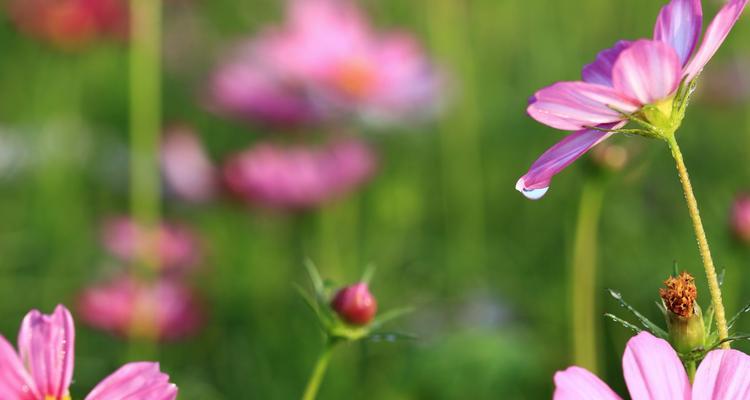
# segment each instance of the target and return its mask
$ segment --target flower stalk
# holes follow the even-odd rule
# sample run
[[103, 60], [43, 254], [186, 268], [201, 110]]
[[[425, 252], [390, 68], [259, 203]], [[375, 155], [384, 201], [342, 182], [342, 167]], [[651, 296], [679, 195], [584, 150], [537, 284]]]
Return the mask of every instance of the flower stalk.
[[329, 339], [317, 360], [312, 373], [308, 381], [302, 400], [312, 400], [316, 399], [319, 389], [329, 365], [332, 354], [337, 342], [335, 339]]
[[[699, 211], [697, 201], [694, 194], [687, 169], [681, 151], [674, 134], [666, 136], [666, 140], [672, 153], [683, 189], [685, 198], [693, 225], [700, 253], [708, 282], [708, 286], [715, 312], [715, 318], [719, 336], [719, 340], [725, 340], [728, 336], [728, 331], [725, 312], [722, 300], [722, 294], [713, 260]], [[721, 344], [721, 348], [727, 349], [731, 346], [727, 340]]]
[[[130, 193], [131, 211], [136, 222], [148, 232], [155, 232], [160, 216], [160, 198], [159, 145], [161, 125], [161, 1], [149, 0], [131, 0], [131, 29], [129, 90], [130, 104], [130, 139], [131, 143], [130, 162]], [[149, 245], [141, 247], [147, 249], [136, 263], [145, 276], [149, 276], [146, 271], [154, 271], [158, 260], [152, 238], [146, 238]]]

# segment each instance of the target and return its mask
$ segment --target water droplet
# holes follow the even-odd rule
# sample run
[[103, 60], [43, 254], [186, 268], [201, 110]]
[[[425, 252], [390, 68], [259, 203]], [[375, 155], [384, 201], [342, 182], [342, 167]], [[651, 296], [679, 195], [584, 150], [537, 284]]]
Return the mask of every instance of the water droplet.
[[546, 194], [550, 187], [546, 187], [537, 189], [531, 189], [526, 187], [524, 178], [523, 177], [518, 180], [516, 185], [516, 189], [529, 199], [533, 200], [537, 200], [541, 198]]

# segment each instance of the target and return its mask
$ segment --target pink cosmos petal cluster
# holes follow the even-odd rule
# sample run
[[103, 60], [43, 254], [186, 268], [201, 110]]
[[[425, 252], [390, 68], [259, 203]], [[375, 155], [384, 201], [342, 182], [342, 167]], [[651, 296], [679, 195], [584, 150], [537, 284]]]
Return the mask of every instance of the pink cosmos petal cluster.
[[83, 46], [96, 39], [107, 38], [126, 38], [128, 28], [128, 6], [127, 1], [121, 0], [10, 0], [8, 4], [10, 16], [19, 28], [26, 33], [65, 48], [73, 48]]
[[316, 206], [351, 191], [370, 179], [376, 169], [376, 157], [367, 145], [354, 139], [335, 140], [321, 148], [299, 147], [285, 147], [269, 143], [261, 143], [248, 150], [231, 157], [224, 167], [224, 178], [227, 186], [234, 194], [249, 203], [273, 208], [290, 209], [304, 209]]
[[159, 229], [152, 235], [145, 229], [139, 226], [129, 217], [121, 216], [108, 219], [104, 224], [102, 235], [102, 241], [109, 252], [124, 262], [131, 263], [137, 260], [149, 251], [149, 246], [154, 246], [159, 259], [159, 267], [163, 273], [181, 273], [197, 265], [201, 257], [199, 241], [196, 235], [186, 227], [175, 223], [162, 223]]
[[393, 33], [381, 34], [374, 31], [360, 10], [347, 0], [290, 0], [286, 18], [281, 26], [269, 28], [257, 37], [242, 45], [218, 69], [212, 81], [211, 94], [218, 109], [239, 117], [273, 124], [292, 125], [311, 122], [342, 114], [353, 114], [370, 120], [392, 122], [428, 114], [435, 108], [440, 88], [440, 78], [413, 37], [405, 33]]
[[[680, 359], [669, 343], [643, 331], [629, 341], [622, 360], [624, 376], [632, 400], [737, 400], [750, 398], [750, 356], [736, 350], [716, 350], [709, 352], [698, 368], [692, 386]], [[555, 386], [554, 400], [621, 400], [608, 386], [592, 373], [580, 367], [572, 367], [557, 373], [554, 378]]]
[[750, 243], [750, 195], [742, 194], [736, 198], [732, 206], [730, 218], [730, 226], [733, 234], [743, 243]]
[[175, 279], [160, 279], [155, 282], [140, 282], [130, 277], [123, 275], [102, 284], [87, 288], [80, 296], [77, 309], [85, 322], [92, 327], [110, 332], [123, 337], [141, 337], [159, 340], [177, 340], [195, 333], [203, 323], [203, 308], [192, 291]]
[[730, 0], [723, 7], [706, 30], [701, 45], [697, 47], [702, 27], [702, 8], [700, 0], [672, 0], [659, 14], [652, 39], [617, 42], [613, 48], [602, 51], [594, 62], [583, 68], [582, 81], [560, 82], [539, 91], [531, 98], [527, 111], [532, 118], [554, 128], [574, 132], [545, 152], [517, 182], [516, 188], [526, 196], [533, 199], [541, 198], [548, 190], [552, 177], [561, 171], [592, 148], [613, 134], [591, 128], [618, 129], [627, 123], [621, 112], [632, 113], [646, 105], [659, 103], [672, 97], [683, 80], [690, 82], [696, 78], [721, 45], [738, 19], [749, 0]]
[[190, 127], [178, 127], [169, 130], [163, 140], [161, 147], [161, 167], [168, 189], [179, 198], [191, 203], [204, 203], [214, 198], [219, 190], [218, 183], [218, 172], [209, 158], [199, 139]]
[[[0, 398], [11, 400], [70, 400], [69, 388], [73, 378], [75, 331], [72, 316], [66, 308], [60, 304], [51, 315], [45, 315], [35, 310], [29, 312], [22, 322], [18, 340], [18, 352], [0, 335]], [[99, 383], [85, 399], [90, 400], [118, 400], [127, 399], [150, 400], [171, 400], [177, 398], [177, 387], [169, 382], [169, 377], [160, 371], [158, 363], [138, 362], [127, 364]]]

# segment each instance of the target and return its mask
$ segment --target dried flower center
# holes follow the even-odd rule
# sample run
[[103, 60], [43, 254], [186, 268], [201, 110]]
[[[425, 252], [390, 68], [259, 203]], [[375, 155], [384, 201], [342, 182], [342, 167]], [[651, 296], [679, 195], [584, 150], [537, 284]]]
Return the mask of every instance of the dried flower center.
[[694, 304], [697, 298], [697, 290], [695, 284], [695, 280], [691, 275], [686, 272], [682, 272], [678, 277], [670, 277], [664, 282], [665, 288], [660, 289], [660, 295], [664, 302], [667, 309], [673, 313], [682, 317], [687, 318], [691, 317], [694, 313]]

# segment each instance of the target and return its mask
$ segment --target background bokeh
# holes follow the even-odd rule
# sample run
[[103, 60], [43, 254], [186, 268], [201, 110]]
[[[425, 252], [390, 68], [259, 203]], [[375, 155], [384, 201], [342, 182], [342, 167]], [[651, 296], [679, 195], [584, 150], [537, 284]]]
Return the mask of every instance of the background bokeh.
[[[312, 259], [325, 277], [342, 284], [356, 281], [369, 263], [378, 267], [371, 287], [383, 310], [411, 304], [417, 311], [389, 325], [390, 329], [417, 335], [418, 340], [350, 345], [338, 350], [320, 393], [322, 399], [533, 399], [550, 397], [553, 372], [569, 365], [569, 293], [576, 288], [567, 275], [581, 185], [588, 171], [581, 162], [557, 178], [545, 199], [531, 203], [513, 189], [517, 179], [540, 153], [562, 135], [529, 119], [524, 112], [528, 96], [543, 85], [578, 77], [581, 66], [618, 39], [649, 36], [661, 1], [438, 0], [374, 0], [361, 3], [380, 28], [396, 27], [413, 31], [450, 76], [450, 96], [440, 117], [432, 123], [397, 128], [366, 137], [380, 151], [380, 173], [359, 192], [316, 210], [291, 213], [271, 212], [222, 201], [195, 206], [165, 198], [164, 216], [185, 222], [200, 234], [206, 253], [194, 283], [204, 300], [209, 317], [203, 330], [193, 337], [160, 346], [153, 354], [180, 387], [182, 399], [283, 399], [299, 397], [321, 344], [320, 331], [292, 284], [308, 285], [302, 261]], [[61, 50], [24, 35], [1, 13], [0, 28], [0, 332], [13, 342], [22, 316], [33, 307], [49, 312], [57, 302], [73, 306], [80, 289], [101, 277], [108, 258], [98, 239], [103, 218], [128, 211], [127, 43], [101, 43], [80, 51]], [[702, 304], [708, 303], [700, 261], [674, 167], [664, 144], [640, 138], [622, 138], [638, 144], [638, 153], [623, 172], [608, 179], [599, 238], [599, 310], [624, 314], [602, 288], [618, 288], [630, 302], [658, 321], [657, 289], [676, 261], [699, 278]], [[727, 65], [750, 58], [750, 21], [744, 16], [705, 73], [730, 82], [723, 91], [703, 91], [693, 104], [679, 135], [718, 266], [727, 270], [726, 303], [730, 315], [749, 299], [747, 267], [750, 251], [733, 240], [727, 224], [732, 198], [750, 185], [750, 105], [725, 90], [742, 88], [725, 70]], [[208, 111], [201, 97], [210, 73], [228, 46], [283, 15], [279, 0], [213, 1], [165, 0], [163, 122], [192, 125], [215, 159], [256, 142], [263, 129], [225, 120]], [[80, 397], [104, 375], [133, 356], [131, 343], [85, 327], [79, 320], [74, 397]], [[629, 332], [601, 317], [598, 324], [603, 375], [616, 388], [623, 389], [619, 361]], [[720, 3], [704, 0], [705, 15], [712, 17]]]

